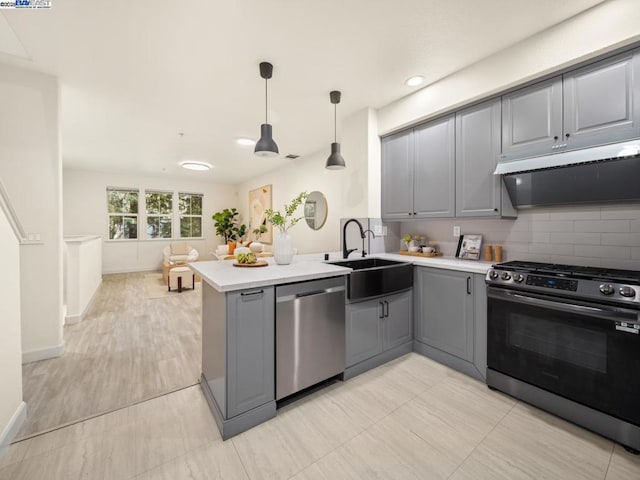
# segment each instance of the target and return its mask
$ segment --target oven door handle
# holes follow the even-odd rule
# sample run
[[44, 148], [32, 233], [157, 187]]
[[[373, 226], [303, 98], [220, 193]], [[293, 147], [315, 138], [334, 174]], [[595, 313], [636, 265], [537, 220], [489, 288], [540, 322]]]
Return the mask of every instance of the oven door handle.
[[580, 314], [599, 318], [612, 321], [617, 321], [626, 320], [636, 322], [639, 320], [638, 311], [620, 308], [611, 306], [602, 308], [577, 303], [573, 300], [574, 303], [568, 304], [561, 301], [548, 300], [537, 296], [528, 295], [524, 295], [501, 289], [487, 288], [487, 294], [489, 298], [500, 299], [522, 304], [542, 307], [564, 312]]

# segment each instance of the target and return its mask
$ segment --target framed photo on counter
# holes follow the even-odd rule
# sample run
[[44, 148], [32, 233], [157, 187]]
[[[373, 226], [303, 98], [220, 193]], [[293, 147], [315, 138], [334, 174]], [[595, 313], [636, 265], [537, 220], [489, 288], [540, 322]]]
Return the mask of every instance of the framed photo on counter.
[[480, 258], [482, 239], [482, 235], [476, 234], [467, 234], [463, 235], [460, 235], [456, 253], [456, 258], [472, 260], [479, 260]]

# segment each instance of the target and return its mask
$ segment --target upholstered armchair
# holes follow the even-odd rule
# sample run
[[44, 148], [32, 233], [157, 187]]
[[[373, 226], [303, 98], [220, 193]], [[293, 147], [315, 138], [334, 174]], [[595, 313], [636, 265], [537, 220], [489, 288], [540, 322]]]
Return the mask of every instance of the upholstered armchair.
[[186, 242], [172, 242], [163, 249], [164, 263], [180, 263], [193, 262], [197, 260], [199, 256], [199, 252]]

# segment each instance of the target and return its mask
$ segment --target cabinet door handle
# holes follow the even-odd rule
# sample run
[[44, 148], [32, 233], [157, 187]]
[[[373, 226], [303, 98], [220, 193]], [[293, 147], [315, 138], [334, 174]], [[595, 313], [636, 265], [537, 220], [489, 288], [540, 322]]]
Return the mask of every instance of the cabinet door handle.
[[246, 297], [254, 296], [263, 294], [264, 292], [264, 290], [260, 289], [262, 290], [251, 292], [241, 292], [241, 296]]
[[570, 133], [566, 133], [565, 137], [568, 138], [570, 137]]
[[554, 141], [557, 141], [559, 137], [557, 135], [553, 137]]
[[471, 295], [471, 284], [470, 286], [471, 276], [467, 277], [467, 294]]
[[380, 301], [379, 304], [380, 307], [379, 312], [379, 319], [385, 318], [384, 317], [384, 305], [382, 301]]
[[386, 307], [386, 312], [384, 316], [387, 317], [389, 316], [389, 305], [388, 301], [384, 301], [384, 303]]

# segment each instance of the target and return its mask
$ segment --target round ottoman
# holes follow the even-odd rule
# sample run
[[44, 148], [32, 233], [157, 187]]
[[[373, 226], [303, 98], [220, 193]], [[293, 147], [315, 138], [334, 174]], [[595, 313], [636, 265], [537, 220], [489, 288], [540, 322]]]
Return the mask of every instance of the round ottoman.
[[176, 267], [169, 270], [169, 275], [168, 290], [176, 289], [180, 293], [183, 288], [189, 288], [194, 289], [195, 285], [194, 281], [195, 275], [192, 270], [188, 267]]

